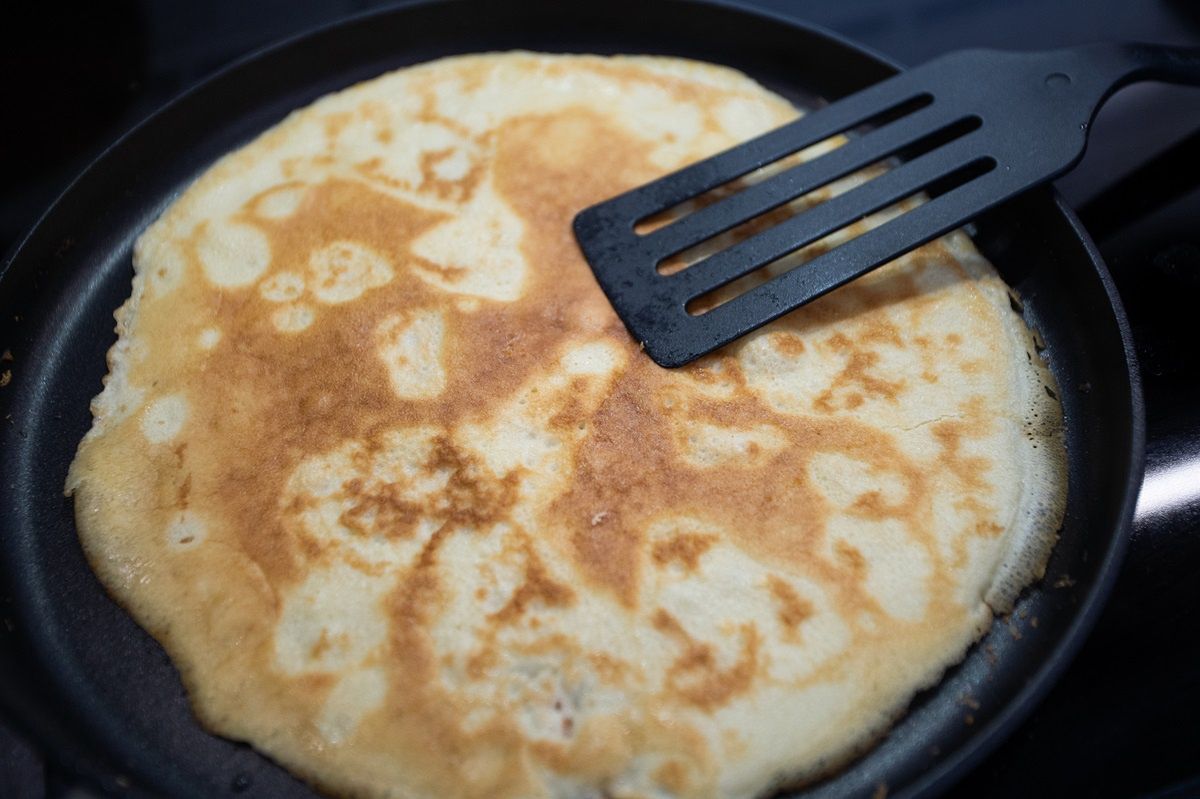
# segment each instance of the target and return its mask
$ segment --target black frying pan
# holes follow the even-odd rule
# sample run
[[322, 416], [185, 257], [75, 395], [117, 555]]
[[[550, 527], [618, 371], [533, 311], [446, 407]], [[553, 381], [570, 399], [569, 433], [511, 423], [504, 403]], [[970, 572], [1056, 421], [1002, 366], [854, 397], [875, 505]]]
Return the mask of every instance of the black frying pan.
[[[735, 7], [668, 0], [619, 0], [583, 8], [551, 1], [515, 4], [462, 0], [453, 3], [412, 5], [362, 17], [273, 47], [224, 71], [168, 106], [114, 145], [71, 186], [0, 268], [0, 351], [11, 350], [12, 382], [0, 389], [0, 567], [14, 601], [16, 636], [28, 665], [45, 675], [37, 696], [30, 695], [25, 720], [73, 768], [91, 770], [106, 789], [127, 795], [312, 797], [313, 791], [247, 747], [204, 733], [192, 717], [176, 674], [160, 647], [108, 598], [88, 567], [77, 542], [71, 503], [62, 496], [64, 477], [78, 441], [90, 424], [89, 399], [99, 391], [106, 351], [114, 340], [112, 312], [130, 292], [132, 241], [213, 160], [320, 95], [394, 68], [448, 54], [520, 47], [548, 51], [658, 53], [693, 57], [734, 66], [800, 104], [841, 96], [893, 73], [894, 64], [829, 34]], [[1090, 628], [1112, 584], [1127, 536], [1143, 468], [1143, 407], [1128, 327], [1108, 273], [1087, 235], [1054, 191], [1043, 190], [1021, 198], [979, 220], [974, 240], [1024, 299], [1026, 319], [1042, 333], [1066, 414], [1071, 482], [1066, 520], [1044, 580], [1024, 594], [1010, 620], [1001, 620], [936, 687], [921, 694], [883, 741], [851, 766], [793, 796], [871, 796], [882, 783], [890, 797], [938, 793], [964, 774], [1023, 719], [1062, 671]]]

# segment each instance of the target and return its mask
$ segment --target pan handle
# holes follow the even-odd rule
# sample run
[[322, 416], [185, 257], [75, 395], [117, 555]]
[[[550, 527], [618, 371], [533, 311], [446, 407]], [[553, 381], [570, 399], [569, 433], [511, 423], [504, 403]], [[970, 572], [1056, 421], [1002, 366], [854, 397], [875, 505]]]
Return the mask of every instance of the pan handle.
[[1146, 470], [1135, 513], [1134, 523], [1135, 534], [1140, 535], [1169, 530], [1191, 530], [1200, 527], [1200, 422], [1191, 428], [1160, 433], [1148, 439]]
[[[1184, 306], [1200, 294], [1200, 246], [1181, 251], [1178, 240], [1146, 245], [1152, 233], [1139, 232], [1139, 222], [1154, 212], [1172, 213], [1173, 205], [1196, 190], [1198, 173], [1194, 165], [1200, 162], [1200, 128], [1095, 195], [1077, 209], [1080, 220], [1096, 241], [1120, 288], [1135, 329], [1143, 331], [1137, 341], [1147, 402], [1148, 430], [1146, 472], [1135, 515], [1135, 535], [1166, 535], [1170, 531], [1189, 531], [1200, 527], [1200, 388], [1186, 380], [1171, 386], [1170, 370], [1184, 372], [1200, 370], [1200, 355], [1184, 344], [1193, 333], [1193, 318]], [[1178, 395], [1191, 389], [1192, 396]]]

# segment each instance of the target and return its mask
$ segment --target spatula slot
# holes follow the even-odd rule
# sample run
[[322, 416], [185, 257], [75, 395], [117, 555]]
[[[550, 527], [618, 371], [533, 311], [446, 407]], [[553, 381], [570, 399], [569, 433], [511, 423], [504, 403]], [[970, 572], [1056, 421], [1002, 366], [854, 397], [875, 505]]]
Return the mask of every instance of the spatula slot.
[[[851, 101], [843, 101], [810, 116], [805, 116], [727, 151], [676, 172], [664, 179], [652, 182], [618, 199], [627, 208], [621, 209], [634, 219], [633, 229], [640, 234], [648, 234], [674, 220], [782, 171], [787, 165], [775, 166], [776, 162], [796, 156], [810, 159], [846, 144], [842, 134], [856, 130], [879, 129], [912, 115], [933, 104], [933, 95], [922, 91], [898, 102], [888, 102], [881, 112], [879, 102], [867, 102], [859, 95]], [[736, 181], [741, 181], [738, 187], [726, 188]]]
[[934, 94], [923, 92], [912, 97], [908, 100], [900, 103], [871, 117], [861, 124], [846, 129], [843, 133], [849, 136], [862, 135], [895, 122], [934, 103]]
[[714, 254], [671, 276], [657, 279], [670, 282], [672, 293], [687, 301], [728, 283], [857, 221], [921, 191], [937, 180], [983, 156], [979, 139], [983, 131], [973, 131], [939, 148], [878, 175], [872, 179], [822, 203], [809, 208]]
[[[949, 123], [909, 143], [906, 136], [892, 136], [890, 141], [882, 146], [868, 139], [858, 139], [846, 145], [847, 159], [833, 152], [793, 167], [755, 186], [747, 187], [731, 201], [717, 202], [711, 211], [697, 210], [689, 217], [676, 221], [667, 231], [681, 241], [688, 236], [703, 236], [685, 248], [658, 261], [655, 268], [661, 276], [675, 274], [711, 255], [808, 210], [884, 173], [897, 153], [902, 151], [906, 159], [914, 159], [956, 140], [979, 128], [981, 124], [979, 117], [972, 115]], [[720, 231], [720, 223], [708, 224], [713, 220], [736, 220], [741, 214], [768, 205], [767, 210], [752, 215], [737, 224]], [[879, 159], [853, 170], [849, 168], [873, 155]], [[821, 163], [825, 159], [833, 160], [835, 155], [841, 159], [839, 164]], [[804, 192], [787, 198], [792, 191]], [[705, 236], [711, 229], [719, 232]]]
[[[822, 294], [859, 274], [846, 275], [834, 272], [850, 259], [843, 249], [865, 238], [870, 246], [891, 236], [894, 252], [875, 264], [893, 259], [923, 243], [898, 230], [895, 223], [923, 205], [923, 194], [936, 184], [939, 196], [932, 203], [994, 170], [997, 164], [994, 158], [984, 155], [944, 174], [938, 174], [898, 199], [863, 217], [831, 230], [815, 240], [729, 282], [694, 297], [684, 305], [690, 316], [701, 316], [758, 289], [769, 290], [771, 284], [793, 271], [825, 267], [826, 274], [814, 274], [809, 287]], [[847, 194], [868, 187], [869, 183], [850, 190]]]

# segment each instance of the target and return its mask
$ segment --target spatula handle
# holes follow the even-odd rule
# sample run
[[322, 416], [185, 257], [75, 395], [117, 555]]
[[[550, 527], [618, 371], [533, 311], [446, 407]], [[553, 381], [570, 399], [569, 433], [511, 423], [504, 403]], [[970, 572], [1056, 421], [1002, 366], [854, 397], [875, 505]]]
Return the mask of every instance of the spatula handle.
[[1078, 83], [1081, 100], [1090, 103], [1093, 112], [1116, 90], [1130, 83], [1147, 80], [1200, 85], [1200, 48], [1184, 48], [1142, 43], [1111, 44], [1106, 42], [1058, 52], [1063, 58], [1063, 72], [1058, 74]]
[[1132, 67], [1124, 82], [1139, 80], [1156, 80], [1175, 83], [1192, 84], [1200, 84], [1200, 48], [1185, 48], [1139, 43], [1131, 43], [1122, 46], [1124, 56]]

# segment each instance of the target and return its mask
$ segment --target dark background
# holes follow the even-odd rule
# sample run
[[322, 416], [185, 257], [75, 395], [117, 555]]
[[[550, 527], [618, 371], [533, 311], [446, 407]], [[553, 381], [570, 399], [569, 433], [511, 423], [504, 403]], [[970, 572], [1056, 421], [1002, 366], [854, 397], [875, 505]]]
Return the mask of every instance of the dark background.
[[[954, 792], [964, 796], [1200, 797], [1200, 342], [1194, 309], [1200, 286], [1200, 89], [1143, 85], [1120, 92], [1099, 115], [1085, 161], [1058, 186], [1078, 209], [1112, 268], [1130, 313], [1143, 369], [1149, 420], [1149, 469], [1131, 546], [1113, 597], [1078, 659], [1028, 722]], [[90, 3], [0, 2], [0, 213], [0, 252], [8, 251], [83, 166], [126, 129], [187, 87], [247, 52], [310, 28], [390, 3], [361, 0], [206, 0], [202, 2], [99, 0]], [[744, 3], [824, 26], [909, 65], [957, 47], [1049, 48], [1092, 41], [1130, 39], [1200, 45], [1200, 2], [1188, 0], [759, 0]], [[9, 621], [0, 586], [0, 798], [91, 797], [80, 779], [55, 767], [55, 755], [23, 737], [19, 711], [36, 698], [37, 682], [7, 651]]]

